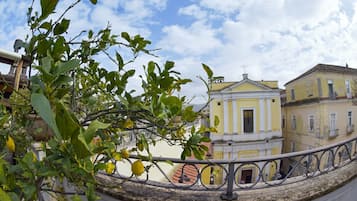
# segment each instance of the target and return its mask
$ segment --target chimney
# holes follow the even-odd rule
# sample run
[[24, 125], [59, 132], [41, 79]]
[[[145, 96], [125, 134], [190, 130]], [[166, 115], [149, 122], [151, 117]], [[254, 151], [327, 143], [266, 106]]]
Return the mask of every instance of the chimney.
[[243, 74], [243, 79], [246, 80], [244, 79], [248, 79], [248, 74], [246, 73]]

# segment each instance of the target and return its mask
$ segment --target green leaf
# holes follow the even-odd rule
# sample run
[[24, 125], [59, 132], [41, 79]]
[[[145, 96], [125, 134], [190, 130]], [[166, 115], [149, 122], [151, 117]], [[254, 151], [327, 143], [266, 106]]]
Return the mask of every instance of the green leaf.
[[199, 160], [203, 160], [203, 156], [201, 152], [198, 152], [200, 151], [196, 148], [192, 149], [192, 151], [194, 155], [195, 158]]
[[44, 29], [49, 30], [53, 27], [52, 26], [50, 22], [43, 22], [45, 23], [41, 24], [39, 28], [43, 28]]
[[95, 186], [93, 184], [89, 183], [88, 182], [87, 187], [85, 193], [88, 200], [89, 201], [94, 201], [98, 200], [98, 196], [96, 196], [95, 190]]
[[126, 41], [130, 42], [131, 40], [129, 34], [126, 32], [122, 32], [121, 35], [121, 37], [125, 39]]
[[81, 129], [80, 131], [80, 133], [77, 137], [77, 138], [72, 139], [72, 143], [75, 151], [74, 152], [77, 157], [82, 159], [83, 158], [87, 157], [91, 155], [90, 149], [87, 142], [86, 141], [83, 133]]
[[4, 169], [4, 160], [0, 158], [0, 184], [4, 184], [6, 181], [6, 179]]
[[78, 124], [77, 120], [74, 115], [71, 115], [70, 113], [65, 107], [62, 102], [58, 102], [56, 105], [56, 122], [59, 130], [64, 140], [78, 136], [80, 129], [80, 125]]
[[90, 0], [91, 3], [95, 5], [97, 2], [97, 0]]
[[66, 19], [62, 19], [62, 21], [60, 23], [56, 24], [55, 28], [54, 29], [54, 35], [59, 35], [67, 31], [70, 23], [70, 20]]
[[[75, 195], [71, 197], [71, 200], [74, 201], [82, 201], [81, 197], [79, 195]], [[94, 0], [90, 0], [92, 1]]]
[[192, 135], [190, 139], [192, 145], [197, 145], [201, 140], [201, 136], [198, 134], [194, 134], [196, 135]]
[[123, 80], [125, 80], [125, 81], [130, 77], [131, 77], [135, 74], [135, 70], [133, 69], [132, 69], [128, 71], [123, 74]]
[[71, 60], [64, 62], [60, 62], [57, 68], [56, 67], [56, 71], [55, 74], [58, 75], [63, 74], [75, 69], [75, 68], [79, 67], [80, 63], [80, 60], [76, 59], [71, 59]]
[[148, 63], [148, 74], [150, 74], [154, 72], [155, 66], [155, 62], [151, 61]]
[[90, 143], [92, 139], [96, 133], [97, 130], [100, 129], [105, 129], [109, 127], [110, 125], [110, 124], [99, 122], [101, 121], [95, 120], [89, 125], [89, 126], [87, 130], [84, 131], [83, 135], [86, 143]]
[[175, 64], [173, 61], [166, 61], [165, 65], [165, 69], [169, 70], [173, 68]]
[[3, 192], [2, 188], [0, 188], [0, 200], [3, 201], [11, 201], [11, 199], [9, 195], [4, 191]]
[[92, 38], [93, 36], [93, 31], [91, 30], [89, 30], [88, 34], [88, 38]]
[[116, 54], [116, 59], [118, 63], [118, 68], [120, 72], [122, 70], [124, 66], [124, 62], [122, 57], [121, 56], [117, 51]]
[[55, 9], [58, 2], [58, 0], [41, 0], [41, 8], [42, 12], [41, 13], [40, 20], [44, 19], [49, 15], [54, 12]]
[[211, 141], [210, 138], [209, 138], [205, 136], [206, 137], [202, 137], [201, 140], [201, 142], [210, 142]]
[[207, 65], [202, 63], [202, 65], [204, 69], [205, 70], [207, 75], [209, 79], [211, 79], [213, 75], [213, 73], [209, 66], [207, 66]]
[[41, 59], [42, 66], [38, 68], [42, 68], [38, 70], [42, 70], [47, 73], [49, 73], [50, 72], [53, 60], [52, 58], [48, 56], [49, 57], [45, 57]]
[[189, 106], [184, 109], [182, 117], [184, 121], [192, 122], [195, 121], [195, 120], [197, 116], [195, 112], [193, 110], [193, 106]]
[[45, 95], [41, 93], [32, 93], [31, 96], [31, 104], [35, 110], [39, 115], [48, 125], [53, 131], [56, 135], [56, 136], [60, 137], [60, 133], [55, 120], [54, 115], [47, 97], [43, 96]]
[[33, 198], [36, 192], [36, 186], [32, 184], [29, 184], [25, 183], [24, 187], [23, 185], [23, 190], [26, 200], [34, 200], [31, 198]]

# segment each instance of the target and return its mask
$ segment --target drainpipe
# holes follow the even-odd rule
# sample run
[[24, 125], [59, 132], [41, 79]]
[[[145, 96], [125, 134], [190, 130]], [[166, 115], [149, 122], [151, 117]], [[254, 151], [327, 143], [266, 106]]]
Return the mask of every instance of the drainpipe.
[[0, 57], [3, 58], [10, 60], [13, 60], [14, 62], [20, 60], [22, 57], [22, 55], [17, 53], [8, 51], [6, 50], [0, 49]]

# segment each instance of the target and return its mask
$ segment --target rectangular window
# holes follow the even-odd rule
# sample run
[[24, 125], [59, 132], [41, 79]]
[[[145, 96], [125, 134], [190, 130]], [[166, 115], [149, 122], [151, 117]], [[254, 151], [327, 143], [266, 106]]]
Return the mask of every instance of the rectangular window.
[[330, 116], [329, 129], [330, 127], [329, 132], [329, 136], [332, 137], [336, 136], [337, 135], [336, 122], [336, 115], [335, 113], [331, 113]]
[[351, 90], [350, 81], [351, 80], [345, 80], [346, 90], [346, 97], [348, 98], [352, 98]]
[[312, 80], [307, 80], [305, 84], [306, 93], [307, 97], [312, 97], [313, 95], [313, 85]]
[[296, 128], [296, 116], [294, 115], [293, 114], [292, 119], [291, 127], [294, 131]]
[[322, 90], [321, 79], [319, 78], [317, 78], [318, 93], [318, 96], [321, 97], [322, 97]]
[[294, 141], [291, 141], [291, 145], [290, 143], [291, 148], [291, 152], [295, 152], [296, 150], [296, 145]]
[[295, 94], [294, 89], [291, 89], [291, 100], [295, 100]]
[[282, 122], [282, 128], [285, 128], [285, 117], [283, 115]]
[[308, 130], [311, 132], [315, 131], [314, 130], [314, 115], [309, 115], [308, 120]]
[[347, 120], [349, 128], [350, 127], [352, 127], [352, 111], [348, 111], [348, 115]]
[[333, 81], [332, 80], [328, 80], [328, 87], [329, 97], [333, 99], [335, 98], [335, 96], [333, 86]]
[[254, 125], [253, 110], [243, 110], [244, 121], [243, 124], [244, 129], [244, 133], [253, 133], [254, 129]]

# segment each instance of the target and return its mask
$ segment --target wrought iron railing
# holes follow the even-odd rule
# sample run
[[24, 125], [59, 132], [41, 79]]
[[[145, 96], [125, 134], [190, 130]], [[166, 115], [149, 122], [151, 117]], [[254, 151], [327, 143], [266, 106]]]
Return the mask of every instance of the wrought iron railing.
[[[236, 191], [263, 188], [293, 183], [301, 181], [329, 172], [346, 165], [357, 159], [357, 136], [348, 140], [327, 146], [309, 150], [270, 156], [270, 157], [248, 159], [232, 160], [195, 160], [193, 159], [183, 160], [172, 158], [155, 157], [149, 162], [144, 175], [139, 177], [124, 175], [121, 171], [120, 164], [117, 164], [117, 169], [115, 173], [109, 176], [121, 179], [123, 183], [128, 180], [154, 186], [181, 189], [200, 191], [222, 191], [221, 199], [231, 200], [237, 197]], [[126, 160], [128, 165], [138, 158], [137, 156], [133, 156]], [[163, 166], [170, 166], [173, 170], [169, 173], [164, 170]], [[157, 182], [158, 173], [163, 177]], [[151, 174], [155, 168], [156, 174]]]

